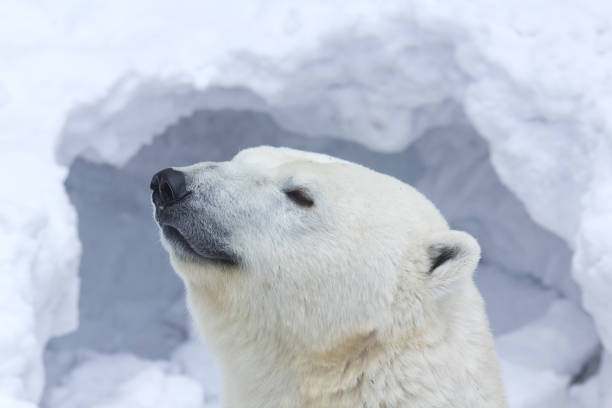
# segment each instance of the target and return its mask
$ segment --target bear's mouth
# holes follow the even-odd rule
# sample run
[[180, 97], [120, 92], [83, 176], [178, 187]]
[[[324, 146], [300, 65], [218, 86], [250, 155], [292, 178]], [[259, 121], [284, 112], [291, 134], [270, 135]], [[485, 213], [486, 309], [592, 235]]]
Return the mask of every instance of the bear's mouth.
[[238, 261], [236, 257], [225, 252], [217, 251], [213, 253], [204, 252], [196, 250], [190, 243], [188, 239], [176, 228], [170, 225], [164, 224], [161, 227], [164, 238], [171, 244], [176, 255], [182, 258], [186, 261], [197, 262], [215, 262], [227, 265], [237, 265]]
[[185, 237], [180, 233], [178, 229], [169, 225], [162, 225], [162, 231], [164, 236], [172, 245], [176, 246], [185, 251], [193, 255], [200, 256], [191, 246]]

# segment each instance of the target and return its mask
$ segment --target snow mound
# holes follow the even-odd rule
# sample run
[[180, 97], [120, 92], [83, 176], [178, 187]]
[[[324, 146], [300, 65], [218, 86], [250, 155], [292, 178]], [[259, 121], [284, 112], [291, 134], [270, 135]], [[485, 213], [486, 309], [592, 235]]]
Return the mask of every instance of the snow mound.
[[[77, 107], [67, 117], [57, 149], [58, 162], [68, 166], [75, 157], [79, 156], [90, 161], [123, 165], [144, 144], [149, 143], [154, 136], [160, 133], [182, 116], [187, 116], [196, 110], [207, 109], [220, 109], [228, 107], [235, 109], [265, 109], [265, 102], [247, 89], [210, 87], [202, 91], [185, 82], [150, 78], [144, 79], [132, 73], [115, 84], [104, 98]], [[137, 120], [138, 115], [147, 120]]]
[[560, 376], [551, 371], [542, 371], [534, 370], [510, 363], [502, 359], [501, 364], [502, 373], [508, 397], [509, 406], [512, 408], [556, 408], [563, 407], [567, 399], [567, 387], [570, 379], [566, 376]]
[[[7, 175], [16, 174], [15, 169], [20, 169], [17, 177], [3, 177], [3, 191], [17, 192], [21, 183], [30, 183], [38, 188], [23, 194], [5, 196], [0, 203], [0, 297], [2, 304], [0, 311], [0, 320], [3, 328], [0, 332], [0, 398], [27, 406], [27, 401], [36, 403], [42, 394], [44, 383], [44, 371], [42, 363], [42, 353], [49, 338], [67, 333], [77, 326], [77, 307], [78, 287], [77, 268], [80, 251], [80, 246], [76, 233], [76, 215], [62, 191], [61, 180], [65, 173], [58, 167], [47, 168], [43, 171], [36, 165], [24, 168], [23, 164], [32, 161], [31, 155], [3, 153], [0, 163], [0, 173]], [[47, 197], [44, 201], [39, 197]]]
[[90, 354], [83, 357], [83, 361], [73, 370], [62, 385], [54, 389], [48, 400], [48, 406], [66, 408], [148, 408], [152, 407], [167, 408], [204, 408], [204, 393], [200, 384], [193, 379], [180, 374], [167, 362], [146, 361], [129, 354], [107, 355]]
[[578, 374], [588, 360], [598, 352], [599, 340], [591, 318], [574, 304], [566, 300], [558, 300], [552, 304], [546, 314], [532, 322], [512, 332], [496, 338], [496, 349], [502, 358], [516, 365], [531, 369], [543, 371], [552, 371], [560, 375], [572, 377]]

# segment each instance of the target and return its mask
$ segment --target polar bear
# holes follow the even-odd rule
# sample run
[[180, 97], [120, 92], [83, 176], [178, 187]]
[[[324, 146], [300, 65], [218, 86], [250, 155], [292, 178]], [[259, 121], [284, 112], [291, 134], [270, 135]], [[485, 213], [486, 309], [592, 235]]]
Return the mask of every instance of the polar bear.
[[186, 167], [164, 169], [155, 175], [151, 183], [154, 216], [160, 228], [162, 244], [169, 253], [171, 264], [186, 285], [188, 305], [194, 321], [218, 359], [222, 380], [222, 406], [230, 408], [255, 407], [411, 407], [499, 408], [507, 406], [483, 302], [471, 278], [480, 256], [480, 246], [468, 233], [451, 230], [434, 205], [408, 184], [353, 163], [320, 154], [264, 146], [241, 151], [230, 162], [205, 162]]

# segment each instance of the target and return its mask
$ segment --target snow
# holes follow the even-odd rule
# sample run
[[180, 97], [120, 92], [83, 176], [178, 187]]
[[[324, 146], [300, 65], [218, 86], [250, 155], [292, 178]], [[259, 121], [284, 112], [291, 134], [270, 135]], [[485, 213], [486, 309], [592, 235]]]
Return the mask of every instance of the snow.
[[21, 190], [20, 183], [26, 183], [37, 187], [18, 194], [4, 194], [0, 206], [0, 297], [2, 304], [0, 311], [0, 320], [3, 328], [0, 332], [0, 400], [12, 401], [19, 406], [28, 406], [27, 402], [36, 402], [42, 394], [44, 382], [44, 372], [42, 364], [42, 351], [48, 339], [68, 332], [77, 326], [77, 310], [76, 305], [78, 293], [77, 266], [80, 253], [80, 245], [76, 235], [76, 217], [74, 209], [70, 206], [59, 181], [65, 172], [56, 168], [46, 169], [41, 175], [39, 167], [24, 168], [23, 163], [27, 163], [32, 159], [26, 154], [4, 152], [0, 161], [0, 173], [6, 175], [2, 181], [2, 191], [14, 193]]
[[600, 397], [599, 392], [600, 385], [599, 384], [600, 378], [597, 376], [593, 376], [585, 383], [572, 386], [569, 391], [568, 408], [583, 408], [596, 407], [598, 406]]
[[581, 310], [573, 303], [566, 300], [557, 300], [549, 307], [546, 314], [514, 331], [496, 338], [496, 350], [505, 360], [521, 367], [542, 371], [552, 371], [559, 375], [564, 375], [570, 377], [577, 375], [583, 367], [586, 361], [598, 352], [599, 340], [592, 321], [591, 317]]
[[82, 360], [72, 371], [63, 384], [53, 390], [48, 400], [49, 406], [68, 408], [90, 407], [95, 408], [146, 408], [150, 407], [171, 408], [203, 408], [204, 395], [201, 385], [193, 379], [177, 373], [169, 363], [143, 360], [129, 354], [105, 355], [94, 355], [83, 355]]
[[212, 357], [202, 345], [198, 338], [193, 336], [187, 341], [175, 349], [170, 359], [179, 369], [191, 378], [195, 379], [199, 385], [203, 388], [204, 396], [203, 400], [206, 406], [210, 405], [211, 407], [218, 403], [220, 386], [220, 381], [216, 367]]
[[[95, 100], [88, 104], [81, 105], [71, 111], [62, 130], [62, 138], [57, 148], [58, 162], [68, 166], [75, 157], [79, 156], [90, 161], [123, 165], [144, 144], [150, 142], [153, 137], [161, 132], [176, 119], [201, 109], [220, 109], [228, 107], [235, 109], [257, 109], [265, 106], [265, 101], [245, 89], [223, 90], [212, 87], [201, 92], [190, 84], [176, 79], [163, 80], [151, 78], [145, 80], [133, 74], [120, 79], [101, 100]], [[133, 119], [140, 115], [147, 117], [146, 121]]]
[[551, 371], [546, 371], [532, 370], [519, 365], [515, 365], [502, 359], [501, 364], [502, 374], [508, 397], [509, 406], [512, 408], [555, 408], [562, 407], [567, 400], [567, 388], [569, 381], [569, 377], [557, 375]]
[[[0, 199], [0, 322], [0, 406], [29, 408], [39, 402], [43, 387], [43, 350], [49, 338], [76, 329], [80, 246], [75, 213], [62, 186], [69, 163], [78, 155], [102, 165], [129, 166], [130, 160], [167, 128], [196, 109], [245, 108], [266, 112], [292, 135], [333, 136], [358, 141], [379, 152], [396, 153], [410, 145], [409, 166], [393, 161], [396, 170], [416, 171], [412, 181], [438, 204], [454, 224], [474, 232], [487, 255], [477, 278], [488, 304], [502, 359], [512, 406], [559, 406], [565, 402], [612, 407], [612, 296], [612, 241], [608, 238], [612, 223], [609, 199], [612, 195], [612, 3], [595, 0], [581, 2], [542, 0], [446, 2], [436, 1], [334, 3], [318, 1], [299, 4], [282, 2], [186, 2], [180, 5], [146, 1], [82, 4], [74, 0], [27, 2], [8, 0], [1, 3], [0, 69], [0, 169], [4, 175]], [[143, 383], [155, 383], [151, 390], [182, 390], [188, 407], [215, 391], [213, 368], [198, 371], [188, 358], [198, 348], [186, 336], [171, 336], [135, 357], [128, 354], [144, 342], [126, 331], [108, 348], [68, 370], [66, 378], [50, 378], [49, 398], [64, 404], [79, 404], [70, 387], [94, 386], [90, 379], [125, 361], [125, 375], [87, 402], [92, 406], [149, 405]], [[598, 341], [605, 347], [599, 372], [583, 385], [571, 385], [572, 378], [596, 351]], [[484, 156], [464, 157], [474, 145], [464, 129], [489, 142]], [[89, 296], [78, 305], [81, 312], [95, 311], [98, 298]], [[172, 305], [168, 320], [185, 331], [183, 317]], [[87, 321], [86, 317], [71, 346], [79, 346]], [[456, 132], [455, 145], [435, 131]], [[370, 159], [384, 168], [385, 161], [359, 153], [357, 158]], [[237, 146], [227, 142], [222, 150], [205, 152], [215, 155]], [[146, 334], [162, 321], [149, 319]], [[530, 217], [556, 237], [526, 221]], [[463, 174], [475, 182], [459, 186]], [[165, 305], [180, 300], [163, 294]], [[92, 341], [86, 345], [95, 350], [103, 346]], [[442, 172], [439, 160], [451, 163]], [[315, 137], [305, 145], [319, 146]]]

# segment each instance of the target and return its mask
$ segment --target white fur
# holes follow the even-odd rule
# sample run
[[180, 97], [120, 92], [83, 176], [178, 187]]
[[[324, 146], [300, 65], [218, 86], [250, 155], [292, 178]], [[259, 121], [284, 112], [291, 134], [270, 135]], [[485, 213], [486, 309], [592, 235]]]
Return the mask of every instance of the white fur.
[[[483, 302], [471, 278], [481, 253], [477, 242], [465, 232], [452, 231], [432, 203], [413, 188], [393, 178], [333, 157], [281, 148], [261, 147], [242, 151], [231, 162], [219, 163], [219, 169], [202, 171], [210, 162], [181, 169], [193, 179], [193, 188], [212, 184], [223, 191], [216, 196], [219, 221], [231, 231], [230, 244], [242, 258], [239, 267], [212, 262], [192, 263], [180, 259], [166, 241], [173, 265], [186, 284], [191, 315], [218, 358], [222, 376], [222, 406], [229, 408], [256, 407], [453, 407], [458, 408], [507, 407]], [[315, 203], [312, 208], [301, 208], [286, 198], [281, 190], [297, 186], [309, 192]], [[455, 256], [430, 273], [432, 258], [442, 248], [454, 248]]]

